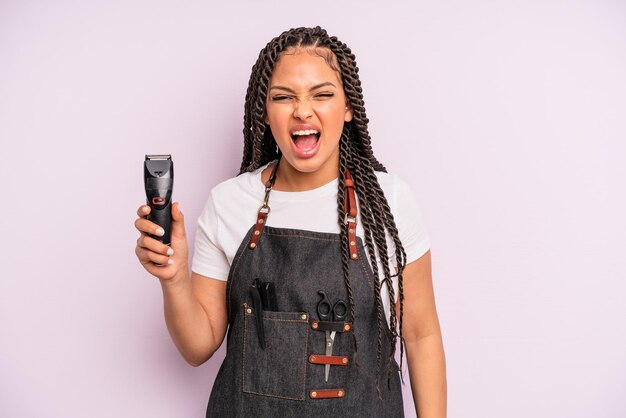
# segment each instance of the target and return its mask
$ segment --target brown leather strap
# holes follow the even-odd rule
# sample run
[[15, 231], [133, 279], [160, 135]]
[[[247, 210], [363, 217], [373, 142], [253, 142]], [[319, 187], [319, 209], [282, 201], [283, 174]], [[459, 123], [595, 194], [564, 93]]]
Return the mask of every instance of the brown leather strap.
[[321, 321], [311, 321], [311, 327], [313, 330], [324, 331], [345, 332], [349, 332], [352, 328], [352, 323], [348, 322]]
[[344, 356], [329, 356], [323, 355], [311, 354], [308, 359], [311, 364], [329, 365], [342, 366], [347, 366], [349, 362], [348, 357]]
[[254, 250], [258, 245], [259, 240], [269, 214], [270, 210], [268, 203], [269, 198], [269, 194], [274, 183], [276, 178], [276, 174], [279, 161], [277, 161], [273, 168], [269, 179], [266, 183], [265, 194], [264, 200], [262, 206], [258, 209], [257, 220], [255, 224], [253, 232], [248, 245], [248, 248]]
[[[346, 169], [345, 178], [344, 182], [345, 186], [344, 206], [345, 212], [345, 222], [348, 226], [348, 241], [350, 256], [351, 259], [358, 260], [358, 252], [356, 232], [357, 222], [356, 223], [357, 209], [355, 191], [355, 184], [353, 180], [349, 169]], [[273, 186], [276, 176], [279, 160], [278, 160], [272, 171], [269, 179], [266, 183], [265, 196], [264, 201], [258, 212], [256, 221], [253, 232], [248, 245], [249, 249], [254, 250], [258, 245], [259, 240], [268, 217], [270, 210], [268, 203], [270, 191]]]
[[358, 259], [358, 255], [356, 235], [356, 228], [357, 224], [356, 220], [357, 212], [356, 199], [354, 190], [355, 184], [351, 176], [350, 170], [346, 169], [344, 184], [345, 182], [345, 191], [344, 204], [346, 216], [345, 217], [345, 221], [348, 225], [348, 240], [350, 255], [351, 259], [356, 260]]
[[340, 389], [316, 389], [309, 391], [309, 395], [311, 399], [318, 399], [341, 398], [345, 398], [345, 390], [340, 388]]
[[265, 212], [259, 211], [253, 233], [248, 246], [251, 250], [256, 248], [261, 234], [269, 211]]

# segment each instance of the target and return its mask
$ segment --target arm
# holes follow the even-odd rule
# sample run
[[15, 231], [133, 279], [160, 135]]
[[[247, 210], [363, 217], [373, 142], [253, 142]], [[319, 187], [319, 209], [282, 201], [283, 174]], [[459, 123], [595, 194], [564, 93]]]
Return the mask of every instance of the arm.
[[171, 337], [182, 356], [191, 365], [198, 366], [207, 361], [221, 345], [225, 336], [228, 325], [226, 303], [226, 282], [206, 277], [193, 272], [190, 281], [188, 275], [179, 281], [181, 282], [161, 280], [161, 284], [163, 292], [165, 320]]
[[[446, 367], [441, 332], [436, 309], [432, 282], [431, 263], [431, 254], [429, 249], [423, 256], [406, 266], [403, 275], [404, 301], [403, 334], [406, 350], [412, 392], [417, 413], [420, 418], [446, 418], [447, 398]], [[399, 313], [399, 301], [396, 306]]]
[[138, 210], [139, 217], [134, 223], [140, 234], [135, 251], [140, 262], [147, 271], [159, 279], [163, 293], [165, 319], [168, 330], [176, 346], [186, 361], [192, 365], [197, 366], [208, 360], [220, 346], [223, 341], [228, 325], [225, 293], [226, 282], [209, 278], [195, 273], [189, 276], [188, 257], [188, 248], [183, 215], [177, 202], [172, 205], [172, 225], [171, 248], [147, 235], [158, 234], [158, 226], [145, 218], [151, 209], [143, 204]]

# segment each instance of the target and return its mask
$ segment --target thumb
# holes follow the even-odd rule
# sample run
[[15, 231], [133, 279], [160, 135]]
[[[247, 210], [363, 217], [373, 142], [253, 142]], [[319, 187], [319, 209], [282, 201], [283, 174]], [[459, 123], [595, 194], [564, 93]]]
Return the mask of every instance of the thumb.
[[186, 233], [184, 223], [184, 216], [181, 210], [180, 211], [180, 206], [179, 202], [174, 202], [171, 209], [172, 215], [172, 234], [175, 234], [176, 236], [185, 237]]

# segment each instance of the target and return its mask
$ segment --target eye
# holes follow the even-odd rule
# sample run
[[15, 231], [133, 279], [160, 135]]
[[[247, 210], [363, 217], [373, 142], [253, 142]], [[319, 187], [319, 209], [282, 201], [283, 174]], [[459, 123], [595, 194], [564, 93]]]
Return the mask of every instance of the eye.
[[282, 95], [278, 95], [276, 96], [272, 96], [272, 101], [281, 102], [289, 101], [291, 98], [290, 96]]
[[328, 99], [333, 97], [334, 95], [334, 93], [320, 93], [315, 95], [315, 98], [320, 99]]

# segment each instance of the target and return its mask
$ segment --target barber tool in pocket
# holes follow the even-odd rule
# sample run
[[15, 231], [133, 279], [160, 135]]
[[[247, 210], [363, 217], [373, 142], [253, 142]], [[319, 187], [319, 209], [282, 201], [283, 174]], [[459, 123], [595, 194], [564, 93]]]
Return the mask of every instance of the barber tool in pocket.
[[250, 296], [251, 294], [254, 309], [257, 314], [256, 318], [257, 332], [259, 339], [259, 343], [264, 350], [266, 346], [264, 328], [262, 315], [262, 311], [278, 311], [278, 307], [276, 297], [275, 285], [271, 282], [261, 282], [260, 279], [256, 278], [250, 288]]
[[[242, 364], [237, 367], [242, 368], [242, 391], [257, 396], [265, 396], [304, 401], [305, 393], [307, 377], [307, 368], [306, 363], [308, 351], [309, 323], [309, 314], [304, 311], [263, 311], [262, 315], [244, 302], [242, 316], [243, 326], [242, 345], [243, 343]], [[262, 349], [259, 343], [257, 328], [256, 324], [260, 319], [263, 323], [266, 348]]]
[[[331, 322], [344, 322], [347, 316], [348, 306], [344, 300], [341, 299], [337, 300], [332, 306], [324, 291], [319, 290], [318, 293], [322, 298], [317, 305], [317, 311], [320, 321]], [[333, 347], [336, 331], [325, 330], [326, 342], [326, 356], [332, 356]], [[330, 364], [325, 364], [325, 380], [327, 383], [330, 369]]]

